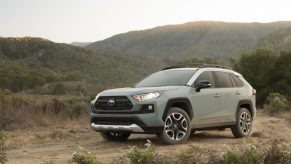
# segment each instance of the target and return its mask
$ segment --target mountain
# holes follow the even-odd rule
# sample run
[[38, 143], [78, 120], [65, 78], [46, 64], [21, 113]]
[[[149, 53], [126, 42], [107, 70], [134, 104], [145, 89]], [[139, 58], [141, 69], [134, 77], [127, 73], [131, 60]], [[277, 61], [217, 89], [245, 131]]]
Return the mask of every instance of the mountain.
[[256, 48], [267, 49], [271, 50], [277, 53], [278, 54], [282, 51], [291, 51], [291, 27], [289, 28], [281, 29], [273, 32], [270, 34], [258, 40], [257, 44], [255, 46]]
[[245, 49], [253, 46], [259, 38], [263, 37], [274, 31], [291, 26], [291, 22], [254, 23], [230, 23], [222, 22], [201, 21], [197, 22], [194, 22], [177, 25], [170, 25], [158, 27], [146, 30], [136, 31], [132, 31], [125, 33], [116, 35], [104, 40], [95, 42], [87, 46], [88, 49], [115, 52], [132, 55], [154, 56], [157, 57], [175, 60], [190, 58], [201, 58], [206, 57], [221, 58], [227, 58]]
[[95, 86], [99, 89], [131, 85], [150, 73], [158, 70], [165, 66], [163, 62], [143, 56], [141, 56], [134, 58], [124, 55], [93, 51], [86, 49], [65, 44], [55, 43], [45, 39], [25, 37], [23, 38], [0, 38], [0, 88], [5, 89], [9, 89], [16, 92], [24, 90], [36, 88], [46, 84], [53, 83], [57, 86], [55, 83], [62, 83], [70, 81], [84, 81], [84, 84], [89, 83]]
[[92, 43], [93, 42], [73, 42], [69, 44], [75, 46], [80, 47], [85, 47]]

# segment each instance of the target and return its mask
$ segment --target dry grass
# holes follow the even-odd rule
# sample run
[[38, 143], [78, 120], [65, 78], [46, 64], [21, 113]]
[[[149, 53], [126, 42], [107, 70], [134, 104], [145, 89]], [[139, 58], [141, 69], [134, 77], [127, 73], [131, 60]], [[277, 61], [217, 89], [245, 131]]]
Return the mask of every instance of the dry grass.
[[31, 127], [44, 126], [49, 126], [82, 119], [88, 118], [89, 110], [89, 98], [80, 97], [58, 96], [60, 97], [52, 96], [36, 96], [16, 95], [9, 92], [0, 90], [0, 129], [8, 130], [17, 129], [26, 129]]
[[291, 125], [291, 111], [288, 112], [284, 112], [280, 113], [275, 117], [283, 118], [287, 120], [287, 122], [288, 120]]
[[6, 145], [5, 143], [6, 139], [6, 135], [2, 132], [0, 130], [0, 163], [5, 163], [7, 161], [6, 152]]

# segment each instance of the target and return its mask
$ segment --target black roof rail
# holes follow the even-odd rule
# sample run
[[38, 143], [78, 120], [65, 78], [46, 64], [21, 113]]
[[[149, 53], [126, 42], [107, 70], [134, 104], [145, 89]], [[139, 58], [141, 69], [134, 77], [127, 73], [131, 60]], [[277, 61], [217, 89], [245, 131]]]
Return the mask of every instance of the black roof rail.
[[170, 67], [166, 67], [161, 70], [166, 70], [178, 68], [186, 68], [183, 66], [168, 66]]
[[231, 69], [231, 68], [225, 66], [214, 64], [202, 64], [197, 68], [209, 68], [207, 67], [214, 68], [218, 68]]
[[231, 68], [224, 66], [215, 64], [211, 64], [197, 63], [198, 64], [184, 65], [179, 65], [166, 67], [161, 70], [165, 70], [179, 68], [217, 68], [230, 69], [231, 71]]

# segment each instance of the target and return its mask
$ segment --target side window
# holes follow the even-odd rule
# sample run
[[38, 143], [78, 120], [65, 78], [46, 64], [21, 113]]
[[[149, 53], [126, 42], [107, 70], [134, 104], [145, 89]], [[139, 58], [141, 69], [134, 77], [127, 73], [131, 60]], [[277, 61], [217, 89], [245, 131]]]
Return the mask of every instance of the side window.
[[243, 87], [243, 82], [239, 79], [240, 78], [232, 74], [231, 75], [235, 82], [237, 87]]
[[196, 83], [201, 80], [207, 80], [212, 84], [211, 88], [214, 88], [215, 86], [213, 75], [212, 71], [207, 71], [203, 72], [199, 75], [195, 81], [195, 83]]
[[233, 78], [231, 73], [228, 73], [230, 77], [232, 84], [233, 87], [237, 87], [237, 86]]
[[216, 77], [216, 87], [223, 88], [229, 88], [233, 87], [232, 82], [228, 73], [224, 72], [221, 72], [217, 71], [216, 73], [215, 71]]

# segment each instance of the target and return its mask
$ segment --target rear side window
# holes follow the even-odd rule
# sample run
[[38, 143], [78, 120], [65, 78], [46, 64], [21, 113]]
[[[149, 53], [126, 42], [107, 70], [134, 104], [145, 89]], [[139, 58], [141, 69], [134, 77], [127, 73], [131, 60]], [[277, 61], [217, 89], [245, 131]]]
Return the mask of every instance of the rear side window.
[[212, 88], [216, 87], [213, 85], [215, 85], [212, 71], [206, 71], [202, 73], [201, 73], [197, 78], [195, 81], [196, 84], [197, 82], [203, 80], [207, 80], [212, 84], [211, 88]]
[[232, 74], [231, 75], [235, 82], [237, 87], [243, 87], [243, 82], [239, 79], [240, 78]]
[[221, 88], [229, 88], [233, 87], [232, 82], [228, 73], [224, 72], [221, 72], [217, 71], [216, 73], [215, 71], [216, 79], [216, 85], [214, 86]]

